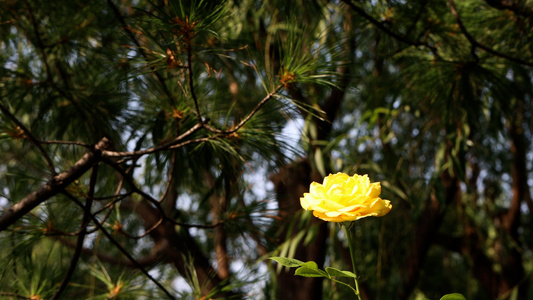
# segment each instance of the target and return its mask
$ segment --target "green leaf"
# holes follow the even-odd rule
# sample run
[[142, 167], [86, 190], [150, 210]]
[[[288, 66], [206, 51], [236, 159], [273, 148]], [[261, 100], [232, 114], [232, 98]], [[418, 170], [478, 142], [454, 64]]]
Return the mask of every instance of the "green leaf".
[[288, 267], [299, 267], [305, 264], [304, 262], [295, 259], [283, 257], [272, 257], [268, 259], [270, 259], [273, 260], [282, 265]]
[[318, 267], [318, 265], [313, 261], [308, 261], [301, 265], [301, 267], [308, 268], [314, 270], [319, 270]]
[[327, 266], [326, 271], [331, 277], [345, 277], [356, 278], [356, 276], [354, 273], [347, 271], [338, 270], [338, 269], [330, 267], [328, 267]]
[[326, 172], [324, 159], [322, 151], [320, 148], [316, 148], [314, 155], [316, 167], [320, 174], [324, 177], [326, 176]]
[[381, 181], [381, 185], [386, 188], [390, 190], [397, 196], [402, 199], [406, 201], [408, 197], [407, 196], [400, 188], [394, 185], [390, 184], [390, 182], [386, 181]]
[[324, 277], [329, 278], [329, 275], [324, 271], [318, 269], [314, 269], [306, 267], [301, 267], [297, 269], [296, 268], [295, 275], [306, 277]]
[[443, 296], [440, 300], [466, 300], [466, 299], [462, 294], [456, 293], [451, 293], [453, 294], [448, 294]]

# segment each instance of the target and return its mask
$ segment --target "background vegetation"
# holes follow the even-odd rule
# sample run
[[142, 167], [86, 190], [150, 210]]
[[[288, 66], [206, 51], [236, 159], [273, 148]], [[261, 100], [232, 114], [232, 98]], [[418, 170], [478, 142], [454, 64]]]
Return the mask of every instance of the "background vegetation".
[[297, 277], [265, 260], [271, 256], [286, 256], [348, 270], [351, 264], [346, 242], [335, 226], [303, 213], [298, 200], [311, 184], [334, 172], [366, 174], [383, 185], [382, 197], [392, 201], [393, 209], [385, 218], [359, 220], [356, 225], [359, 282], [365, 299], [437, 299], [444, 294], [458, 291], [470, 299], [532, 299], [533, 241], [532, 216], [533, 6], [530, 0], [364, 1], [251, 1], [153, 0], [62, 1], [2, 0], [0, 10], [0, 296], [6, 299], [346, 299], [349, 289], [313, 278]]

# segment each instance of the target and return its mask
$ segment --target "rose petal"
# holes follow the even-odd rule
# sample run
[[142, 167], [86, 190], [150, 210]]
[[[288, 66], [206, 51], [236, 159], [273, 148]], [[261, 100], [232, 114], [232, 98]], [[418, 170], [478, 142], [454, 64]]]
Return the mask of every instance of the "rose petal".
[[325, 221], [334, 222], [341, 222], [345, 221], [341, 218], [343, 217], [329, 217], [322, 213], [315, 211], [313, 211], [313, 215], [316, 217], [321, 219]]
[[321, 200], [308, 193], [304, 193], [303, 201], [301, 197], [302, 208], [304, 204], [305, 205], [307, 206], [303, 209], [308, 209], [310, 206], [311, 208], [313, 207], [320, 204]]
[[307, 200], [305, 196], [306, 194], [308, 193], [304, 194], [304, 197], [301, 197], [300, 199], [300, 203], [303, 209], [305, 210], [309, 210], [310, 206], [310, 204], [308, 200]]
[[324, 186], [316, 182], [312, 182], [310, 188], [310, 194], [320, 199], [327, 198], [327, 191]]
[[337, 202], [327, 199], [323, 199], [322, 203], [318, 206], [322, 209], [324, 209], [324, 211], [337, 211], [340, 209], [344, 208], [345, 206], [340, 204]]
[[343, 213], [339, 212], [332, 211], [328, 211], [324, 213], [327, 217], [337, 217], [341, 215]]
[[352, 212], [362, 209], [360, 208], [364, 208], [364, 206], [359, 204], [354, 204], [356, 205], [347, 206], [341, 209], [339, 209], [339, 211], [344, 212]]
[[383, 216], [390, 212], [391, 208], [392, 210], [392, 205], [391, 205], [389, 200], [383, 200], [379, 198], [377, 200], [373, 202], [369, 208], [369, 211], [375, 212], [376, 217], [377, 216]]
[[367, 191], [367, 196], [374, 198], [378, 197], [381, 192], [381, 186], [379, 182], [377, 182], [371, 184], [368, 193]]
[[357, 220], [361, 218], [361, 216], [357, 215], [347, 215], [345, 213], [342, 217], [344, 221], [353, 221]]
[[353, 198], [348, 201], [347, 201], [346, 205], [350, 206], [353, 205], [361, 205], [365, 203], [367, 199], [367, 197], [363, 195], [356, 195], [358, 196], [354, 196]]

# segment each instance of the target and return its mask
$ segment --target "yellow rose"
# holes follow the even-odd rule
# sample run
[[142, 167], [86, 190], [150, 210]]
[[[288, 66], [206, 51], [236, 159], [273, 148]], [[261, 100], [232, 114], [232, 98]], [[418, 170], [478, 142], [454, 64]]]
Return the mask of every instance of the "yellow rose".
[[371, 183], [367, 175], [360, 176], [356, 174], [351, 177], [344, 173], [338, 173], [336, 174], [331, 174], [324, 179], [323, 184], [315, 182], [311, 183], [309, 193], [304, 193], [304, 197], [300, 198], [301, 206], [306, 210], [313, 210], [313, 215], [326, 221], [337, 222], [351, 221], [370, 216], [384, 216], [391, 210], [392, 206], [389, 200], [384, 200], [379, 197], [381, 190], [381, 186], [379, 182]]

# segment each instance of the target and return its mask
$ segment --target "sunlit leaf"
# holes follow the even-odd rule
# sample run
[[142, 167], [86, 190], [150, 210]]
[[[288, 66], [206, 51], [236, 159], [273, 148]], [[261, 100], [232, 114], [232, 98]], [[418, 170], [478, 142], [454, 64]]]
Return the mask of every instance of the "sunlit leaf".
[[440, 300], [466, 300], [466, 299], [462, 294], [456, 293], [451, 293], [453, 294], [448, 294], [443, 296]]
[[339, 270], [335, 268], [329, 267], [328, 267], [324, 270], [332, 277], [345, 277], [356, 278], [356, 275], [353, 273], [349, 271], [345, 271]]
[[303, 265], [305, 263], [296, 259], [283, 257], [270, 257], [269, 259], [273, 260], [284, 266], [289, 267], [299, 267]]

